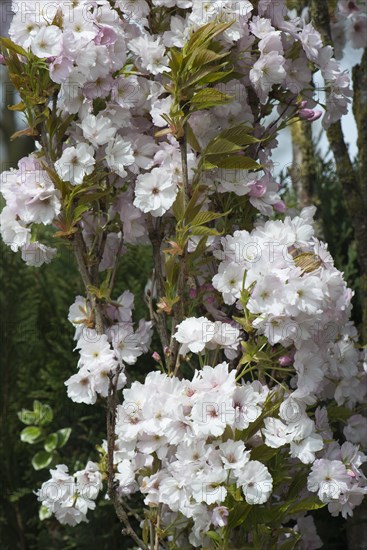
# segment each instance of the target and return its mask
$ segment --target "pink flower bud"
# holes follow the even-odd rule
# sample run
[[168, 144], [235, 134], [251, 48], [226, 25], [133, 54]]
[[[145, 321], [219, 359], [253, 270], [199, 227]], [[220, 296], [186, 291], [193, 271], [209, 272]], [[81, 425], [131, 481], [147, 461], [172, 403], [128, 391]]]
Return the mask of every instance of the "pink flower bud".
[[190, 288], [189, 292], [189, 296], [191, 300], [192, 299], [196, 298], [197, 294], [197, 292], [195, 288]]
[[302, 109], [304, 109], [307, 105], [308, 101], [306, 100], [302, 100], [299, 104], [299, 108]]
[[299, 111], [299, 115], [301, 119], [310, 121], [311, 122], [315, 121], [321, 117], [323, 113], [322, 112], [322, 111], [304, 108]]
[[250, 197], [259, 198], [263, 196], [266, 192], [267, 188], [267, 186], [259, 181], [255, 181], [249, 185], [250, 189], [249, 193]]
[[155, 352], [152, 354], [152, 358], [159, 363], [161, 362], [161, 358], [159, 354], [157, 353], [159, 352]]
[[170, 348], [167, 346], [165, 346], [164, 349], [164, 353], [166, 356], [170, 356], [171, 354]]
[[281, 366], [284, 367], [289, 366], [293, 364], [294, 358], [290, 355], [283, 355], [285, 356], [281, 356], [278, 361]]
[[286, 210], [286, 206], [284, 202], [285, 201], [279, 201], [273, 205], [273, 207], [277, 212], [284, 213]]

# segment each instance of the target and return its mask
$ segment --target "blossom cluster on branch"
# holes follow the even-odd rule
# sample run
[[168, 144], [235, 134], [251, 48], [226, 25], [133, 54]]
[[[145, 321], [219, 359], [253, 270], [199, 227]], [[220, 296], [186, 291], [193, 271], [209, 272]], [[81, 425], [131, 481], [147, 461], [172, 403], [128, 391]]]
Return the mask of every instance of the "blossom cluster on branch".
[[[97, 0], [21, 2], [14, 0], [10, 39], [1, 39], [2, 58], [22, 100], [11, 109], [23, 112], [28, 126], [16, 134], [34, 137], [36, 151], [0, 177], [5, 205], [1, 217], [1, 238], [31, 266], [50, 262], [58, 250], [49, 243], [72, 248], [85, 288], [85, 296], [77, 296], [69, 311], [79, 355], [78, 371], [65, 382], [68, 396], [76, 403], [94, 404], [99, 398], [107, 398], [107, 434], [100, 450], [100, 463], [88, 462], [86, 469], [70, 476], [65, 465], [56, 465], [37, 497], [63, 523], [74, 525], [86, 520], [106, 479], [108, 496], [128, 534], [142, 548], [226, 547], [242, 541], [254, 545], [277, 538], [277, 548], [289, 548], [292, 541], [310, 549], [321, 547], [309, 512], [327, 505], [331, 514], [351, 515], [367, 491], [363, 471], [366, 422], [359, 407], [365, 398], [366, 366], [350, 316], [352, 294], [324, 244], [315, 237], [313, 206], [283, 219], [287, 209], [274, 174], [272, 157], [281, 130], [297, 121], [322, 119], [325, 129], [347, 112], [352, 95], [349, 78], [311, 23], [289, 11], [284, 0], [208, 0]], [[144, 291], [151, 320], [133, 320], [134, 297], [128, 290], [115, 299], [119, 260], [136, 245], [150, 246], [155, 267]], [[131, 525], [125, 501], [139, 491], [145, 512], [140, 521], [141, 537]], [[321, 105], [311, 77], [319, 70], [324, 78], [326, 105]], [[149, 351], [143, 360], [153, 369], [142, 383], [133, 365]], [[360, 17], [349, 3], [339, 3], [350, 19]], [[343, 437], [336, 435], [341, 421], [345, 423]]]

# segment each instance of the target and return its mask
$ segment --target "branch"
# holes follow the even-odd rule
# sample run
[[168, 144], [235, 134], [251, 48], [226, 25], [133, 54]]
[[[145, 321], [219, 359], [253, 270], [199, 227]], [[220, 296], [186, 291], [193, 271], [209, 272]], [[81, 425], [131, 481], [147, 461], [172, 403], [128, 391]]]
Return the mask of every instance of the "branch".
[[[187, 247], [186, 245], [180, 260], [180, 266], [177, 284], [177, 290], [176, 294], [179, 298], [179, 301], [175, 305], [173, 310], [174, 314], [172, 322], [172, 328], [170, 346], [171, 355], [170, 360], [170, 366], [169, 371], [174, 373], [176, 375], [179, 369], [179, 353], [180, 343], [173, 338], [176, 326], [183, 320], [185, 313], [184, 303], [183, 299], [186, 279], [185, 274]], [[182, 171], [182, 179], [184, 203], [184, 211], [185, 213], [189, 200], [189, 179], [188, 172], [187, 149], [187, 126], [185, 123], [183, 137], [179, 139], [181, 155]], [[182, 223], [185, 224], [185, 218]]]
[[[367, 101], [364, 88], [357, 89], [360, 82], [366, 84], [367, 77], [362, 73], [367, 64], [366, 51], [360, 67], [354, 70], [354, 84], [356, 88], [356, 96], [354, 102], [354, 109], [359, 133], [358, 144], [360, 148], [360, 160], [364, 163], [361, 167], [359, 182], [358, 173], [352, 163], [344, 137], [340, 120], [331, 125], [327, 132], [329, 143], [335, 159], [336, 170], [342, 186], [345, 205], [353, 225], [358, 255], [358, 260], [361, 270], [361, 296], [363, 316], [362, 331], [362, 337], [367, 335], [367, 219], [365, 214], [367, 206], [367, 192], [363, 191], [366, 166], [366, 145], [367, 125], [366, 121]], [[330, 14], [327, 0], [311, 0], [311, 15], [316, 27], [320, 32], [328, 44], [332, 45], [330, 23]]]
[[95, 295], [91, 293], [87, 288], [94, 284], [86, 264], [85, 255], [85, 245], [81, 230], [78, 230], [74, 237], [73, 242], [74, 252], [82, 279], [94, 312], [95, 318], [95, 329], [98, 334], [104, 334], [104, 317], [101, 306]]
[[114, 374], [110, 372], [109, 377], [110, 381], [107, 402], [107, 437], [108, 459], [108, 477], [107, 481], [108, 485], [108, 495], [115, 509], [117, 515], [121, 523], [125, 525], [124, 533], [132, 538], [142, 550], [149, 550], [148, 547], [135, 532], [130, 523], [129, 519], [122, 502], [117, 493], [117, 489], [114, 479], [114, 459], [115, 437], [116, 416], [117, 400], [117, 387], [119, 376], [123, 367], [119, 367]]
[[312, 198], [314, 191], [315, 177], [316, 179], [314, 156], [315, 154], [312, 136], [312, 127], [310, 122], [306, 121], [298, 121], [291, 125], [293, 156], [293, 160], [291, 172], [292, 183], [295, 189], [297, 196], [297, 201], [300, 208], [308, 206], [312, 203]]
[[[147, 221], [149, 239], [152, 245], [154, 266], [153, 287], [156, 286], [158, 300], [165, 295], [164, 279], [162, 269], [162, 259], [161, 250], [162, 238], [160, 228], [160, 220], [157, 220], [157, 227], [154, 226], [151, 216], [148, 216]], [[149, 301], [150, 316], [157, 328], [163, 350], [169, 346], [169, 338], [166, 323], [166, 316], [163, 312], [156, 314], [152, 306], [151, 298], [150, 296]]]

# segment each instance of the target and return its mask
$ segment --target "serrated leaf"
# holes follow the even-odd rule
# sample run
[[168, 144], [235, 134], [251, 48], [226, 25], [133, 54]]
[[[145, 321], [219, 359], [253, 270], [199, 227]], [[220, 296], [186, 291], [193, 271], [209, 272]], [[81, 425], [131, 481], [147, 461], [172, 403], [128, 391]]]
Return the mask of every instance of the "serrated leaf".
[[255, 137], [251, 134], [253, 130], [249, 127], [244, 125], [245, 124], [241, 124], [225, 130], [220, 133], [219, 138], [224, 139], [241, 146], [257, 143], [261, 142], [262, 140]]
[[[200, 85], [212, 84], [214, 83], [225, 82], [228, 78], [228, 77], [233, 75], [233, 69], [228, 68], [228, 63], [223, 63], [220, 67], [216, 67], [216, 72], [211, 71], [205, 76], [200, 78], [197, 82]], [[217, 70], [221, 68], [224, 70]]]
[[228, 214], [230, 212], [222, 213], [218, 213], [206, 211], [202, 212], [200, 212], [191, 220], [190, 225], [192, 227], [196, 226], [200, 226], [210, 222], [221, 218]]
[[38, 470], [46, 468], [51, 464], [53, 458], [53, 454], [43, 450], [41, 450], [33, 456], [32, 461], [32, 465], [35, 470]]
[[198, 258], [202, 258], [205, 252], [207, 244], [207, 237], [203, 236], [200, 240], [195, 250], [189, 254], [189, 260], [193, 262], [194, 261]]
[[206, 43], [208, 43], [228, 29], [232, 26], [233, 22], [221, 23], [211, 22], [201, 27], [192, 34], [189, 41], [185, 46], [184, 50], [185, 54], [191, 53], [194, 49], [199, 47]]
[[216, 164], [219, 168], [230, 169], [258, 170], [261, 168], [261, 165], [249, 157], [244, 156], [240, 155], [233, 155], [221, 160]]
[[201, 151], [201, 147], [189, 123], [186, 127], [187, 131], [187, 138], [188, 142], [193, 150], [196, 152], [200, 153]]
[[179, 221], [183, 219], [185, 212], [185, 204], [184, 189], [180, 188], [178, 192], [174, 203], [172, 207], [173, 213], [176, 219], [176, 221]]
[[221, 59], [228, 56], [230, 54], [227, 52], [220, 54], [212, 50], [204, 48], [201, 48], [193, 53], [190, 58], [187, 64], [188, 69], [195, 68], [195, 67], [200, 68], [207, 64], [212, 63]]
[[194, 94], [191, 100], [191, 106], [194, 108], [191, 110], [201, 110], [213, 107], [221, 106], [233, 101], [233, 97], [229, 95], [219, 91], [214, 88], [203, 88]]
[[21, 433], [20, 432], [20, 437], [21, 441], [30, 444], [34, 444], [39, 441], [42, 437], [42, 431], [39, 427], [35, 426], [30, 426], [28, 427], [23, 429]]
[[192, 227], [190, 231], [191, 235], [196, 236], [220, 236], [222, 233], [213, 228], [209, 228], [205, 226], [194, 226], [196, 227]]
[[241, 151], [242, 147], [226, 139], [219, 138], [211, 142], [207, 147], [204, 153], [206, 156], [217, 155], [221, 155]]
[[50, 452], [56, 449], [58, 445], [58, 438], [57, 433], [52, 433], [47, 436], [45, 441], [44, 444], [44, 449], [48, 452]]

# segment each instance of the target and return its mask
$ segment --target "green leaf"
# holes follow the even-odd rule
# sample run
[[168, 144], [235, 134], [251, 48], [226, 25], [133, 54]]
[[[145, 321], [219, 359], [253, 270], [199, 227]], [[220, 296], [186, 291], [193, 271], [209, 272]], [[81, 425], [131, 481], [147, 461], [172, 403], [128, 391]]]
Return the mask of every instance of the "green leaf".
[[183, 82], [182, 90], [188, 89], [195, 84], [201, 86], [217, 82], [222, 81], [228, 76], [232, 74], [232, 70], [226, 70], [221, 71], [220, 69], [225, 69], [228, 65], [227, 61], [218, 66], [214, 67], [207, 67], [203, 69], [198, 71]]
[[289, 487], [286, 500], [290, 502], [297, 498], [303, 489], [306, 487], [307, 483], [307, 473], [306, 473], [302, 471], [296, 475], [290, 484]]
[[249, 127], [244, 125], [245, 124], [241, 124], [228, 129], [221, 132], [219, 136], [220, 139], [224, 139], [241, 146], [257, 143], [261, 142], [262, 140], [254, 137], [251, 134], [253, 130]]
[[177, 195], [172, 207], [173, 213], [176, 219], [176, 221], [179, 221], [183, 219], [185, 212], [185, 204], [184, 189], [180, 188]]
[[187, 138], [188, 142], [192, 148], [196, 152], [201, 152], [201, 147], [190, 125], [187, 122], [187, 127], [186, 125], [187, 131]]
[[204, 153], [207, 156], [216, 155], [220, 155], [237, 152], [242, 150], [242, 147], [226, 139], [219, 138], [211, 142], [207, 147]]
[[39, 511], [39, 517], [40, 521], [44, 521], [45, 519], [49, 519], [52, 515], [52, 513], [46, 506], [42, 505], [41, 504]]
[[19, 420], [23, 423], [27, 425], [32, 425], [36, 423], [37, 418], [35, 413], [26, 409], [23, 409], [17, 413]]
[[212, 22], [201, 27], [192, 34], [189, 42], [185, 45], [184, 49], [184, 53], [188, 54], [194, 51], [194, 49], [198, 48], [204, 44], [210, 43], [213, 39], [221, 34], [226, 30], [232, 26], [233, 22], [225, 23], [218, 23]]
[[8, 106], [8, 109], [12, 111], [24, 111], [26, 108], [25, 104], [22, 101], [14, 105]]
[[0, 38], [0, 44], [5, 48], [11, 51], [23, 56], [28, 57], [28, 55], [27, 51], [20, 46], [11, 41], [9, 38]]
[[251, 450], [251, 460], [257, 460], [266, 463], [278, 453], [279, 453], [279, 449], [277, 448], [271, 448], [266, 445], [261, 445], [257, 447], [256, 447]]
[[241, 503], [236, 503], [235, 507], [230, 513], [228, 520], [228, 524], [226, 530], [232, 531], [236, 527], [244, 523], [248, 515], [251, 510], [251, 506], [248, 503], [245, 502]]
[[9, 502], [17, 502], [22, 498], [27, 495], [32, 493], [32, 490], [28, 488], [20, 488], [11, 493], [8, 498]]
[[200, 226], [223, 217], [224, 216], [230, 212], [224, 213], [217, 213], [206, 211], [203, 212], [199, 212], [190, 223], [190, 227], [196, 226]]
[[71, 432], [71, 428], [62, 428], [61, 430], [57, 430], [56, 435], [57, 433], [57, 448], [60, 449], [69, 441], [69, 439]]
[[170, 67], [173, 74], [178, 74], [181, 68], [183, 57], [182, 52], [176, 48], [172, 48], [170, 51]]
[[204, 534], [212, 540], [213, 540], [217, 542], [221, 542], [222, 540], [220, 534], [214, 531], [209, 531]]
[[228, 52], [223, 53], [219, 54], [212, 50], [204, 48], [198, 50], [191, 55], [189, 63], [187, 65], [188, 68], [200, 68], [210, 63], [212, 63], [221, 59], [228, 56]]
[[35, 400], [33, 404], [33, 408], [36, 415], [37, 421], [34, 423], [41, 425], [41, 426], [49, 424], [52, 421], [53, 417], [53, 412], [50, 406], [46, 404], [42, 404], [39, 400]]
[[194, 95], [191, 99], [191, 105], [193, 105], [195, 110], [200, 110], [212, 107], [223, 105], [233, 101], [233, 97], [230, 96], [214, 88], [203, 88], [194, 94]]
[[44, 444], [44, 449], [48, 452], [50, 452], [57, 448], [58, 444], [58, 437], [57, 433], [52, 433], [47, 436], [45, 441]]
[[221, 160], [216, 164], [219, 168], [232, 169], [256, 170], [259, 170], [261, 167], [261, 165], [249, 157], [247, 157], [240, 155], [233, 155]]
[[21, 441], [30, 444], [34, 444], [39, 441], [42, 437], [42, 431], [39, 427], [35, 426], [30, 426], [28, 427], [23, 429], [20, 435], [20, 437]]
[[46, 468], [51, 464], [53, 458], [53, 454], [43, 450], [41, 450], [33, 456], [32, 461], [32, 465], [35, 470], [38, 470]]
[[206, 227], [207, 226], [194, 226], [196, 227], [192, 227], [190, 233], [195, 236], [218, 236], [222, 234], [215, 229]]
[[282, 511], [286, 511], [287, 515], [292, 515], [313, 510], [317, 510], [326, 506], [326, 503], [321, 502], [316, 495], [315, 496], [311, 496], [304, 499], [290, 506], [287, 504], [282, 506]]

